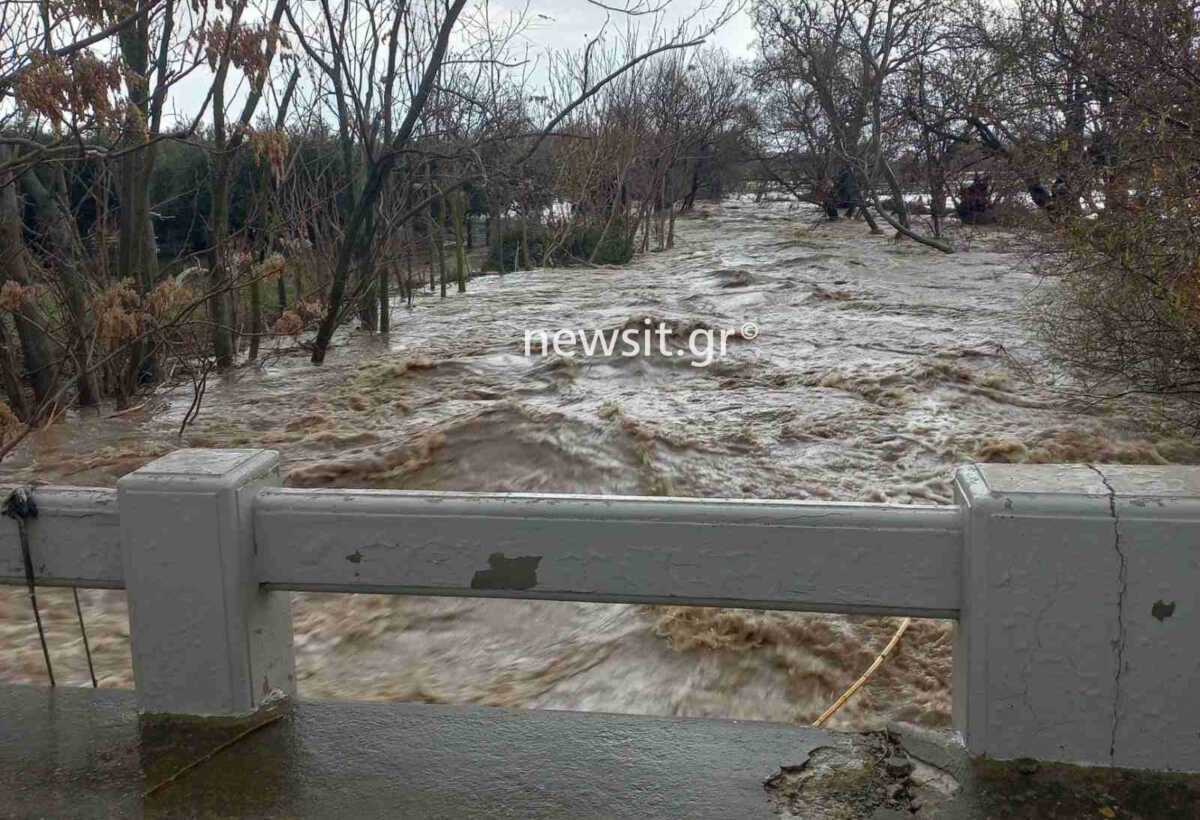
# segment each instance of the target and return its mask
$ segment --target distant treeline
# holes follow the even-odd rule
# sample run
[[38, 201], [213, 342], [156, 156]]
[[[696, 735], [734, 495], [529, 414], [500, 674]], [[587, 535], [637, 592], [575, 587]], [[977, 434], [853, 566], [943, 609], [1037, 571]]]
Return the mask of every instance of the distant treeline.
[[[523, 12], [497, 18], [463, 0], [424, 4], [369, 0], [131, 0], [51, 1], [0, 6], [0, 382], [8, 401], [0, 414], [18, 435], [70, 403], [128, 405], [162, 378], [191, 376], [200, 397], [207, 373], [258, 358], [263, 341], [302, 345], [320, 364], [338, 327], [352, 320], [371, 332], [388, 332], [394, 294], [467, 289], [473, 263], [502, 272], [546, 266], [624, 264], [639, 253], [673, 247], [676, 217], [753, 177], [816, 207], [829, 219], [852, 218], [948, 254], [958, 245], [952, 224], [1025, 226], [1041, 248], [1042, 270], [1062, 279], [1038, 317], [1049, 352], [1097, 393], [1149, 392], [1199, 404], [1197, 204], [1200, 106], [1197, 0], [896, 0], [757, 0], [750, 5], [757, 37], [754, 59], [736, 64], [703, 39], [739, 9], [709, 5], [675, 29], [662, 28], [662, 9], [636, 4], [576, 50], [543, 55], [534, 66], [522, 45]], [[466, 252], [486, 238], [487, 256]]]

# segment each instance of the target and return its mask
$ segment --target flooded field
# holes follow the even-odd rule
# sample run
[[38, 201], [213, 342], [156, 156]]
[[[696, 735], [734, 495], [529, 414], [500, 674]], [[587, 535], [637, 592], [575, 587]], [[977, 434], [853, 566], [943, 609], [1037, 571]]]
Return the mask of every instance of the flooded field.
[[[28, 440], [0, 468], [3, 480], [113, 486], [120, 475], [177, 446], [262, 446], [279, 450], [286, 485], [454, 490], [568, 492], [949, 503], [954, 465], [976, 460], [1165, 462], [1197, 460], [1197, 447], [1134, 422], [1131, 407], [1074, 407], [1050, 383], [1019, 317], [1023, 306], [1052, 286], [1031, 274], [1029, 257], [1012, 237], [993, 231], [954, 237], [966, 250], [951, 256], [868, 233], [861, 223], [821, 223], [813, 210], [740, 199], [680, 220], [675, 250], [640, 257], [629, 268], [550, 270], [475, 279], [467, 295], [421, 296], [413, 310], [396, 307], [389, 338], [346, 331], [320, 369], [301, 351], [275, 353], [210, 385], [199, 419], [179, 440], [178, 427], [192, 399], [190, 386], [160, 393], [135, 414], [77, 413]], [[613, 605], [296, 594], [293, 603], [300, 691], [307, 698], [369, 698], [799, 721], [811, 721], [868, 665], [896, 628], [895, 619]], [[945, 622], [917, 621], [887, 664], [830, 725], [869, 728], [896, 718], [937, 725], [948, 722], [951, 627]], [[692, 355], [525, 357], [525, 330], [640, 328], [648, 318], [681, 329], [731, 330], [726, 357], [699, 368]], [[131, 686], [127, 627], [121, 594], [86, 590], [81, 594], [101, 686]], [[41, 652], [22, 590], [0, 590], [0, 681], [43, 682]], [[70, 592], [40, 592], [59, 679], [83, 685], [86, 673]]]

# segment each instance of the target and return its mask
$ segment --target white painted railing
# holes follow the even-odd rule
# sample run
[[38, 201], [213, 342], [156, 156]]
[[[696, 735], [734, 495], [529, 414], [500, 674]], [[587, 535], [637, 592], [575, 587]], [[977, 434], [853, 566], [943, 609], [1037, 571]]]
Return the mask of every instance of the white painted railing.
[[[99, 588], [124, 588], [117, 490], [59, 487], [38, 487], [33, 492], [40, 514], [29, 526], [34, 573], [39, 586]], [[18, 532], [14, 523], [0, 523], [0, 584], [26, 584]]]
[[[135, 682], [143, 711], [226, 716], [254, 711], [272, 691], [294, 692], [289, 590], [653, 603], [956, 618], [954, 718], [972, 753], [1191, 771], [1200, 767], [1200, 469], [985, 465], [958, 470], [955, 507], [769, 501], [279, 489], [274, 452], [183, 449], [122, 478], [118, 491], [43, 487], [33, 490], [40, 515], [27, 523], [33, 570], [38, 585], [123, 588], [128, 591]], [[16, 526], [0, 527], [0, 584], [26, 583]]]
[[254, 502], [258, 579], [275, 589], [620, 602], [955, 617], [960, 605], [962, 520], [957, 508], [755, 501], [617, 497], [278, 489], [262, 491]]

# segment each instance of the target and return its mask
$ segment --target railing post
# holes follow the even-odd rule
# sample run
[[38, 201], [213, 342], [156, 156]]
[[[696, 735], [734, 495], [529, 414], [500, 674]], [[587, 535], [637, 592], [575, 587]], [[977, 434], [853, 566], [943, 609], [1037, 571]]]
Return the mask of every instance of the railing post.
[[959, 470], [955, 490], [965, 516], [964, 592], [954, 659], [954, 719], [972, 753], [1000, 759], [1031, 758], [1089, 764], [1200, 772], [1200, 487], [1200, 469], [1181, 467], [1124, 467], [1105, 465], [980, 465]]
[[201, 715], [238, 715], [254, 712], [271, 692], [294, 693], [294, 679], [289, 594], [260, 590], [255, 571], [252, 501], [259, 488], [278, 485], [276, 452], [264, 450], [206, 450], [184, 449], [169, 454], [122, 478], [118, 483], [123, 561], [128, 599], [134, 675], [141, 712]]

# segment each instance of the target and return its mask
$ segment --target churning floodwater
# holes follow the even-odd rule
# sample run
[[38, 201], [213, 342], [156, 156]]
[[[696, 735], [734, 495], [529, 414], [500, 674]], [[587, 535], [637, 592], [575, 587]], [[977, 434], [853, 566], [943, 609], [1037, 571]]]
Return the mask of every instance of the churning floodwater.
[[[421, 295], [411, 311], [397, 304], [388, 338], [346, 331], [324, 366], [313, 368], [302, 350], [278, 351], [209, 385], [198, 422], [176, 437], [192, 397], [190, 386], [162, 391], [134, 414], [78, 412], [27, 440], [0, 468], [4, 480], [113, 486], [120, 475], [177, 446], [263, 446], [280, 451], [285, 485], [443, 490], [565, 492], [950, 504], [954, 465], [976, 460], [1079, 461], [1194, 461], [1196, 448], [1138, 427], [1123, 408], [1072, 408], [1052, 387], [1019, 315], [1052, 285], [1032, 275], [1030, 260], [1014, 237], [995, 231], [955, 235], [963, 251], [950, 256], [868, 232], [860, 222], [823, 223], [814, 210], [741, 198], [679, 220], [675, 249], [641, 256], [626, 268], [541, 270], [474, 279], [467, 295]], [[309, 698], [367, 698], [797, 721], [811, 721], [861, 673], [895, 630], [896, 619], [597, 604], [296, 594], [293, 602], [300, 694]], [[948, 722], [951, 625], [919, 620], [881, 671], [830, 725], [874, 728], [889, 719]], [[640, 328], [649, 319], [679, 329], [732, 330], [725, 357], [702, 369], [690, 355], [526, 357], [525, 330]], [[120, 592], [81, 591], [101, 686], [130, 686], [128, 631]], [[0, 591], [0, 681], [44, 682], [40, 649], [23, 590]], [[45, 590], [40, 595], [59, 680], [85, 684], [86, 669], [69, 592]], [[755, 339], [741, 338], [747, 321], [758, 327]]]

